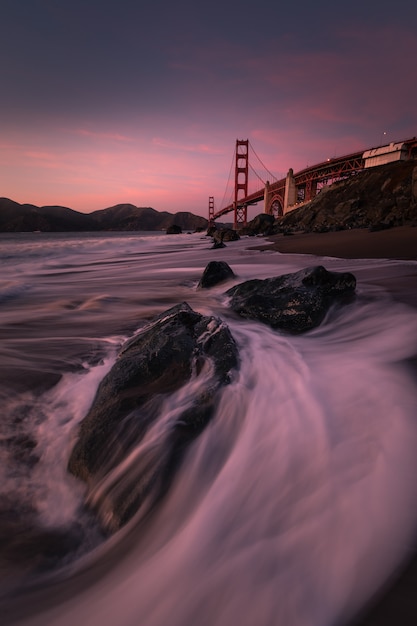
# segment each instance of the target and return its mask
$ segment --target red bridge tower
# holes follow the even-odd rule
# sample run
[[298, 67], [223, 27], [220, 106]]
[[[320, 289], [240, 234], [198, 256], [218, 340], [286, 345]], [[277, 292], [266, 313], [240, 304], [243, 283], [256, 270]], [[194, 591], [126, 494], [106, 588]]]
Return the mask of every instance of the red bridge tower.
[[240, 200], [246, 198], [248, 194], [248, 154], [249, 140], [236, 140], [235, 163], [235, 180], [234, 203], [234, 228], [237, 229], [239, 224], [247, 225], [247, 205], [240, 202]]
[[210, 227], [214, 225], [214, 196], [210, 196], [209, 199], [209, 212], [208, 227]]

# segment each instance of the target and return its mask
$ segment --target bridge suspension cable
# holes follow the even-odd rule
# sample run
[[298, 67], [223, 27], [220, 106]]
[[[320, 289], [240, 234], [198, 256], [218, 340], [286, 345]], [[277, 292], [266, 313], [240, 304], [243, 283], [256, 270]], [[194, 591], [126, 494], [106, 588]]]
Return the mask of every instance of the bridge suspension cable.
[[[222, 208], [227, 205], [231, 204], [233, 200], [233, 189], [231, 186], [232, 173], [235, 161], [236, 151], [236, 147], [233, 153], [233, 154], [229, 171], [228, 179], [226, 185], [222, 200], [220, 206]], [[226, 195], [228, 194], [228, 188], [229, 190], [229, 194], [226, 202]], [[229, 187], [230, 184], [230, 189]]]
[[264, 186], [265, 184], [265, 182], [262, 178], [256, 171], [249, 162], [249, 168], [259, 180]]
[[[249, 145], [254, 155], [265, 171], [269, 176], [269, 182], [274, 182], [278, 180], [278, 178], [273, 174], [270, 171], [264, 164], [258, 155], [253, 147], [253, 146], [249, 140]], [[263, 180], [261, 176], [255, 171], [253, 167], [250, 166], [252, 170], [261, 181], [265, 184], [267, 180]]]

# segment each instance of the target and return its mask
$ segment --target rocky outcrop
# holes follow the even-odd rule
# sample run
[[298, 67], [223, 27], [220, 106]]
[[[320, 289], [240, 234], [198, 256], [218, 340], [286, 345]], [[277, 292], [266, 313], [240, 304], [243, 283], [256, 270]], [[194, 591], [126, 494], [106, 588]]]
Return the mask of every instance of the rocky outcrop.
[[240, 235], [254, 236], [259, 235], [269, 235], [274, 234], [274, 223], [275, 219], [273, 215], [270, 215], [265, 213], [261, 213], [254, 218], [238, 231]]
[[230, 228], [222, 228], [218, 229], [214, 228], [209, 231], [214, 243], [223, 243], [225, 242], [236, 241], [240, 239], [238, 232]]
[[233, 271], [227, 263], [223, 261], [211, 261], [207, 265], [199, 282], [198, 288], [210, 288], [214, 286], [227, 280], [233, 279], [235, 275]]
[[182, 228], [176, 224], [173, 224], [166, 229], [166, 234], [182, 234]]
[[310, 202], [297, 209], [292, 210], [280, 219], [275, 232], [284, 232], [289, 230], [309, 232], [324, 232], [356, 228], [379, 228], [387, 226], [417, 225], [417, 214], [416, 161], [400, 161], [363, 170], [355, 175], [326, 187]]
[[[232, 370], [238, 366], [238, 351], [227, 325], [217, 318], [199, 314], [184, 303], [172, 308], [157, 317], [123, 347], [113, 367], [101, 383], [89, 412], [80, 424], [78, 438], [69, 460], [69, 471], [89, 484], [89, 503], [97, 510], [104, 524], [114, 530], [125, 524], [142, 505], [152, 506], [165, 491], [188, 443], [200, 434], [211, 418], [221, 386], [229, 384]], [[163, 414], [166, 421], [161, 423], [160, 418]]]
[[226, 295], [230, 297], [230, 307], [242, 317], [260, 321], [274, 328], [294, 333], [302, 333], [320, 325], [331, 305], [354, 293], [356, 285], [356, 280], [352, 273], [343, 273], [329, 272], [322, 266], [315, 266], [297, 272], [263, 280], [257, 279], [250, 280], [235, 286], [227, 291]]

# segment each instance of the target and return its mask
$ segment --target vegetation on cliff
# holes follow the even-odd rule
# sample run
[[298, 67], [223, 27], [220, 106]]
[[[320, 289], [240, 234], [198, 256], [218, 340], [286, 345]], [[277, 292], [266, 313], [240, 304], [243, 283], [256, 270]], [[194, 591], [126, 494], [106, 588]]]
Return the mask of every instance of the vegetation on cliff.
[[364, 170], [350, 177], [323, 188], [313, 200], [288, 213], [274, 226], [275, 232], [286, 231], [322, 232], [355, 228], [379, 229], [405, 225], [417, 225], [417, 161], [406, 161], [392, 163]]

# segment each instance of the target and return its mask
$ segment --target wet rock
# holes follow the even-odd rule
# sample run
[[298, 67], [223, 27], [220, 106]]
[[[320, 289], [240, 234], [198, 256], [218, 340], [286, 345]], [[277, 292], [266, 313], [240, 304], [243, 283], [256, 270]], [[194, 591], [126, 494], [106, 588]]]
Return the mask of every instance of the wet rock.
[[201, 288], [209, 288], [227, 280], [233, 279], [235, 275], [233, 271], [227, 263], [223, 261], [211, 261], [207, 265], [199, 282], [198, 287]]
[[236, 241], [240, 239], [238, 232], [230, 228], [222, 228], [220, 229], [215, 229], [211, 235], [213, 238], [214, 243], [221, 243], [233, 241]]
[[221, 241], [215, 241], [211, 247], [211, 249], [219, 249], [224, 248], [227, 246]]
[[301, 333], [320, 325], [331, 305], [354, 293], [357, 281], [352, 273], [343, 273], [329, 272], [322, 266], [314, 266], [297, 272], [263, 280], [257, 279], [250, 280], [233, 287], [226, 292], [230, 299], [230, 307], [242, 317], [260, 321], [272, 327], [294, 333]]
[[104, 524], [111, 529], [119, 528], [143, 505], [152, 506], [165, 491], [187, 445], [202, 432], [213, 414], [220, 388], [230, 382], [231, 371], [238, 366], [238, 350], [227, 325], [217, 318], [200, 314], [192, 310], [185, 302], [159, 315], [123, 347], [113, 367], [101, 383], [89, 412], [81, 423], [77, 441], [71, 454], [68, 467], [70, 472], [87, 482], [89, 486], [88, 502], [99, 512]]
[[182, 228], [178, 225], [174, 224], [166, 228], [166, 234], [182, 234]]

